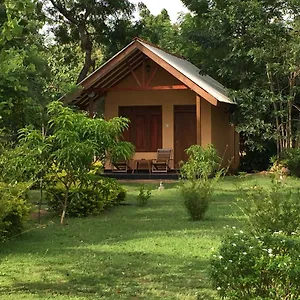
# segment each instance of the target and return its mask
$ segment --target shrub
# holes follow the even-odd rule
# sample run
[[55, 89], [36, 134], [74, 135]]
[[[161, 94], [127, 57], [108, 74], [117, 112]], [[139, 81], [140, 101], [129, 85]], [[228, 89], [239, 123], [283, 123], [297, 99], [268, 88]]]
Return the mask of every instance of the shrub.
[[20, 183], [16, 185], [11, 185], [3, 183], [0, 183], [0, 241], [2, 241], [9, 237], [13, 236], [20, 233], [23, 229], [29, 216], [30, 210], [30, 206], [27, 201], [27, 193], [28, 184]]
[[186, 151], [189, 156], [188, 161], [184, 163], [181, 169], [181, 182], [179, 186], [181, 194], [184, 200], [184, 204], [192, 220], [202, 220], [209, 206], [213, 191], [215, 182], [217, 181], [223, 172], [223, 170], [219, 170], [221, 160], [217, 153], [216, 149], [210, 144], [206, 149], [198, 145], [194, 145], [189, 148]]
[[238, 204], [248, 219], [252, 228], [258, 233], [260, 233], [281, 231], [289, 235], [293, 232], [298, 230], [300, 225], [300, 204], [299, 191], [296, 192], [289, 188], [285, 187], [285, 185], [279, 181], [273, 180], [271, 188], [259, 187], [255, 186], [246, 191], [242, 191], [242, 197], [238, 200]]
[[199, 180], [197, 181], [189, 181], [185, 182], [180, 185], [181, 194], [184, 200], [184, 204], [192, 220], [201, 220], [204, 218], [205, 214], [208, 209], [212, 194], [213, 188], [212, 182], [208, 181], [203, 181]]
[[247, 300], [248, 299], [285, 300], [300, 299], [300, 291], [299, 287], [300, 277], [300, 244], [299, 237], [290, 236], [286, 236], [279, 233], [270, 234], [266, 234], [259, 237], [249, 234], [245, 234], [241, 232], [230, 236], [223, 242], [218, 252], [211, 260], [211, 278], [214, 286], [218, 291], [221, 297], [232, 300], [239, 299]]
[[283, 162], [288, 168], [293, 176], [300, 177], [300, 148], [293, 148], [295, 149], [290, 149], [285, 152], [283, 156]]
[[209, 145], [205, 148], [198, 145], [193, 145], [185, 150], [188, 155], [188, 161], [183, 164], [181, 168], [180, 173], [182, 179], [192, 180], [199, 179], [205, 179], [216, 174], [216, 173], [220, 167], [221, 159], [218, 155], [216, 149], [211, 145]]
[[137, 197], [137, 205], [141, 207], [146, 206], [151, 196], [151, 190], [147, 189], [146, 189], [145, 185], [141, 185], [139, 191], [139, 193]]
[[[67, 216], [72, 217], [85, 217], [98, 214], [106, 208], [117, 205], [124, 201], [126, 197], [126, 192], [115, 180], [107, 178], [103, 178], [96, 181], [88, 181], [85, 186], [81, 186], [77, 185], [71, 189], [69, 197], [70, 201], [68, 207]], [[62, 204], [65, 196], [65, 189], [57, 184], [55, 187], [48, 188], [47, 193], [47, 200], [50, 209], [61, 214], [63, 208]]]

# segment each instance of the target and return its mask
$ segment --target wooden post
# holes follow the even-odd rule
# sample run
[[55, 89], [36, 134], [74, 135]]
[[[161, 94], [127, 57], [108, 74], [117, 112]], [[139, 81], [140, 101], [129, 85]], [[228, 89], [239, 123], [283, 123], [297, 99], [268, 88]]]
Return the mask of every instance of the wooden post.
[[197, 129], [196, 127], [197, 137], [197, 144], [200, 145], [201, 145], [201, 99], [199, 95], [197, 93], [196, 96], [196, 123]]
[[92, 118], [94, 117], [94, 100], [90, 99], [89, 102], [88, 113], [89, 111], [89, 117]]

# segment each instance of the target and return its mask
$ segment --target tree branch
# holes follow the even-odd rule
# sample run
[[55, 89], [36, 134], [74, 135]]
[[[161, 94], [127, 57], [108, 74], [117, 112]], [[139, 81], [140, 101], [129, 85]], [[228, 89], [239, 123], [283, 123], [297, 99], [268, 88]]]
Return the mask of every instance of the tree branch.
[[70, 11], [66, 9], [66, 8], [60, 1], [50, 0], [50, 1], [55, 8], [66, 18], [72, 23], [78, 25], [79, 23], [79, 21], [75, 18], [73, 16]]

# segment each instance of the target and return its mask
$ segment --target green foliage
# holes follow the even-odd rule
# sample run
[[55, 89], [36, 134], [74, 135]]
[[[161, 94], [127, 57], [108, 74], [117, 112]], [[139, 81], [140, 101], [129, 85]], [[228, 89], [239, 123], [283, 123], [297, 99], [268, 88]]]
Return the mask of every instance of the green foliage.
[[28, 220], [30, 209], [30, 207], [27, 201], [27, 194], [28, 184], [20, 183], [16, 185], [11, 185], [4, 183], [0, 183], [0, 242], [19, 233], [23, 230], [27, 220]]
[[110, 157], [111, 162], [116, 163], [120, 161], [128, 160], [131, 159], [135, 151], [135, 147], [132, 143], [124, 141], [121, 141], [111, 150]]
[[[68, 199], [71, 188], [75, 188], [78, 182], [83, 186], [88, 182], [89, 177], [93, 171], [94, 167], [94, 157], [97, 157], [99, 161], [104, 161], [107, 155], [116, 148], [120, 149], [124, 143], [119, 140], [123, 131], [128, 125], [128, 119], [115, 117], [109, 121], [100, 118], [92, 119], [85, 114], [76, 112], [70, 108], [65, 106], [60, 101], [53, 101], [48, 106], [48, 111], [49, 119], [47, 129], [48, 135], [44, 135], [40, 132], [30, 128], [26, 128], [20, 131], [20, 143], [10, 155], [10, 160], [6, 163], [2, 164], [4, 170], [6, 165], [10, 165], [8, 174], [12, 177], [17, 165], [19, 169], [17, 174], [31, 176], [30, 178], [38, 179], [39, 175], [46, 174], [47, 180], [54, 184], [59, 183], [63, 185], [65, 190], [64, 210], [61, 216], [61, 223], [63, 223], [64, 218], [68, 204]], [[16, 152], [21, 154], [14, 158]], [[127, 151], [130, 147], [126, 143]], [[1, 167], [1, 158], [0, 160], [0, 169]]]
[[249, 190], [242, 190], [241, 193], [240, 199], [238, 199], [238, 204], [248, 219], [252, 229], [258, 234], [268, 232], [273, 233], [279, 231], [289, 235], [298, 230], [300, 225], [300, 202], [299, 191], [295, 192], [292, 189], [285, 187], [283, 183], [273, 180], [271, 188], [267, 188], [256, 186], [251, 187]]
[[188, 161], [184, 163], [181, 169], [181, 182], [179, 186], [181, 194], [184, 200], [184, 204], [192, 220], [202, 220], [209, 206], [214, 188], [215, 184], [223, 173], [223, 170], [219, 170], [220, 166], [221, 160], [217, 153], [216, 149], [211, 145], [209, 145], [205, 148], [198, 145], [193, 145], [185, 151], [189, 156]]
[[143, 207], [147, 205], [148, 203], [149, 198], [150, 200], [151, 194], [152, 194], [150, 189], [147, 189], [145, 185], [141, 185], [139, 189], [139, 193], [136, 200], [137, 200], [137, 205], [141, 207]]
[[14, 147], [6, 147], [3, 152], [0, 156], [0, 180], [10, 183], [21, 182], [25, 181], [36, 180], [39, 174], [43, 168], [43, 138], [40, 132], [31, 128], [32, 129], [26, 128], [19, 131], [20, 135], [21, 142], [18, 146]]
[[49, 71], [51, 75], [47, 83], [47, 88], [49, 95], [50, 99], [56, 100], [70, 92], [74, 92], [75, 88], [76, 88], [75, 84], [79, 73], [83, 66], [84, 56], [81, 51], [81, 49], [77, 43], [73, 43], [69, 42], [71, 43], [65, 44], [56, 43], [54, 44], [50, 43], [47, 47], [46, 52], [46, 57], [48, 65]]
[[192, 13], [186, 15], [181, 25], [181, 35], [182, 53], [198, 66], [204, 74], [210, 75], [231, 90], [231, 95], [238, 105], [234, 111], [234, 120], [238, 129], [243, 135], [250, 150], [258, 149], [263, 150], [270, 141], [277, 142], [277, 148], [279, 153], [285, 148], [291, 147], [295, 128], [293, 115], [299, 114], [294, 105], [299, 105], [299, 68], [300, 64], [299, 55], [299, 19], [300, 11], [296, 1], [292, 0], [283, 1], [279, 0], [268, 1], [246, 0], [242, 1], [230, 0], [181, 0]]
[[300, 283], [300, 259], [299, 255], [300, 251], [300, 242], [299, 237], [286, 236], [280, 233], [269, 234], [265, 234], [261, 236], [255, 236], [241, 232], [236, 232], [225, 239], [218, 251], [211, 260], [211, 279], [215, 288], [217, 289], [221, 297], [231, 300], [243, 299], [280, 300], [284, 299], [291, 300], [300, 298], [299, 281]]
[[211, 176], [215, 174], [220, 167], [221, 159], [218, 155], [216, 150], [213, 145], [209, 145], [205, 148], [199, 145], [193, 145], [185, 150], [188, 155], [188, 161], [181, 166], [180, 174], [183, 179], [192, 180], [200, 179], [207, 180]]
[[[100, 212], [109, 207], [119, 205], [126, 200], [126, 191], [115, 180], [107, 178], [103, 178], [97, 181], [93, 180], [88, 181], [84, 186], [78, 184], [72, 187], [69, 192], [69, 203], [66, 215], [70, 217], [86, 217], [99, 214]], [[61, 214], [64, 208], [65, 192], [64, 186], [57, 185], [47, 189], [47, 200], [49, 207], [51, 210]]]
[[213, 191], [213, 185], [211, 181], [205, 180], [195, 180], [191, 181], [188, 181], [180, 184], [180, 191], [182, 196], [184, 200], [184, 204], [192, 220], [197, 221], [203, 219], [209, 207], [209, 205]]
[[[276, 145], [274, 141], [264, 142], [260, 142], [256, 141], [256, 145], [247, 143], [248, 144], [240, 143], [240, 151], [242, 154], [240, 161], [240, 170], [247, 172], [258, 172], [267, 170], [270, 166], [270, 158], [276, 154]], [[254, 142], [254, 138], [251, 138], [250, 141]]]
[[[122, 1], [101, 1], [71, 0], [67, 2], [60, 0], [43, 1], [45, 4], [45, 9], [50, 22], [52, 32], [55, 34], [55, 38], [58, 43], [67, 45], [66, 49], [72, 45], [83, 52], [82, 67], [77, 77], [77, 83], [81, 82], [90, 72], [94, 70], [96, 64], [95, 59], [97, 56], [95, 49], [96, 46], [105, 48], [105, 44], [113, 44], [110, 37], [117, 31], [121, 31], [123, 35], [117, 35], [124, 40], [124, 29], [128, 26], [124, 26], [131, 17], [134, 7], [128, 0]], [[116, 37], [115, 41], [119, 40]]]
[[164, 9], [157, 15], [153, 15], [144, 3], [140, 3], [138, 6], [139, 14], [139, 19], [134, 26], [136, 31], [136, 36], [137, 36], [159, 46], [164, 49], [178, 54], [178, 41], [179, 29], [177, 25], [172, 23], [169, 15], [166, 9]]
[[46, 62], [43, 56], [43, 39], [39, 31], [43, 25], [43, 18], [36, 1], [26, 0], [3, 0], [0, 5], [0, 111], [0, 128], [5, 128], [6, 133], [12, 135], [12, 140], [16, 141], [16, 135], [18, 130], [23, 127], [30, 124], [40, 127], [42, 122], [42, 116], [44, 104], [46, 100], [45, 84], [48, 77], [48, 72]]
[[283, 164], [287, 166], [293, 176], [300, 177], [300, 148], [296, 148], [294, 149], [290, 149], [286, 151], [283, 155]]

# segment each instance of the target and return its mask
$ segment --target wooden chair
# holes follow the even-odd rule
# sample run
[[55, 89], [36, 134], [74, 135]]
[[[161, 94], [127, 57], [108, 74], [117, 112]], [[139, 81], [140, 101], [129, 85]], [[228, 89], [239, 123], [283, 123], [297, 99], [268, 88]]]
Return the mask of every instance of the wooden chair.
[[172, 149], [158, 149], [157, 152], [157, 158], [153, 160], [152, 161], [152, 171], [153, 173], [158, 172], [163, 172], [167, 173], [168, 169], [170, 169], [170, 165], [169, 164], [171, 159], [171, 155]]
[[127, 172], [128, 170], [132, 170], [130, 166], [129, 166], [127, 161], [118, 161], [120, 162], [116, 162], [112, 163], [112, 172], [128, 173]]

